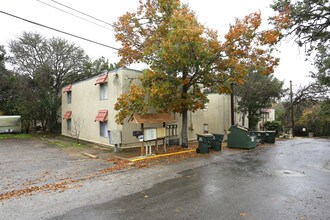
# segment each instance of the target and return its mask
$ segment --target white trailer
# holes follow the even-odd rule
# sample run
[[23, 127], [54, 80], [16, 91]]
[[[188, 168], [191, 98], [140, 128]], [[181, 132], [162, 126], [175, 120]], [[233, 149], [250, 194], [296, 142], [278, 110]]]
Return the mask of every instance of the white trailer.
[[11, 115], [13, 116], [0, 116], [0, 133], [21, 133], [21, 116], [15, 115]]

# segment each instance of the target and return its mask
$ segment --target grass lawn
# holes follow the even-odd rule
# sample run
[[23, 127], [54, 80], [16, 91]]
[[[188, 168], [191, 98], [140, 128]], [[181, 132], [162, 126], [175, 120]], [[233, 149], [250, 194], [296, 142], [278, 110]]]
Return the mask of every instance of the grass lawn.
[[43, 139], [51, 143], [63, 148], [72, 148], [70, 147], [79, 148], [91, 148], [92, 146], [92, 145], [83, 141], [80, 141], [80, 143], [77, 143], [77, 141], [75, 139], [69, 138], [59, 135], [45, 135], [43, 136], [39, 136]]
[[34, 135], [28, 134], [0, 134], [0, 140], [7, 139], [26, 139], [35, 137]]
[[45, 135], [27, 134], [0, 134], [0, 140], [9, 139], [22, 139], [37, 138], [41, 138], [41, 139], [50, 143], [58, 145], [60, 147], [66, 148], [71, 147], [82, 148], [91, 147], [90, 144], [85, 143], [83, 142], [78, 144], [75, 139], [68, 138], [58, 135]]

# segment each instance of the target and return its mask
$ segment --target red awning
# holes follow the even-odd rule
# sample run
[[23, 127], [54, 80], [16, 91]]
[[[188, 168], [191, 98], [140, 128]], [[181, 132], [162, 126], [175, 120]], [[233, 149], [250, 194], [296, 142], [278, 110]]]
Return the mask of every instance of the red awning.
[[95, 119], [95, 121], [98, 121], [103, 122], [107, 120], [108, 110], [99, 110], [99, 111]]
[[108, 74], [102, 74], [104, 75], [100, 75], [97, 79], [95, 85], [98, 84], [102, 84], [106, 82], [107, 80]]
[[63, 119], [71, 119], [72, 111], [68, 111], [64, 114]]
[[63, 90], [63, 93], [68, 92], [70, 92], [72, 87], [72, 84], [67, 85]]

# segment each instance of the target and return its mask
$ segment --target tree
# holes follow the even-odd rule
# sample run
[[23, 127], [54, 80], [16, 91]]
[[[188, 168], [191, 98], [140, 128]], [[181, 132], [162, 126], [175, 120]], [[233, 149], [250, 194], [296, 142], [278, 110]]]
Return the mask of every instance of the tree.
[[[292, 98], [292, 103], [290, 102], [289, 97], [278, 106], [280, 110], [280, 114], [278, 120], [281, 120], [282, 124], [287, 127], [291, 127], [291, 112], [293, 109], [294, 115], [293, 119], [295, 122], [299, 122], [305, 111], [320, 103], [326, 102], [329, 98], [328, 95], [328, 88], [321, 85], [317, 82], [313, 82], [305, 86], [302, 86], [295, 91]], [[302, 125], [302, 123], [298, 123], [293, 132], [296, 134], [300, 133], [299, 129]]]
[[323, 85], [330, 86], [330, 66], [329, 62], [330, 46], [329, 42], [330, 36], [329, 26], [330, 24], [330, 3], [326, 0], [300, 0], [296, 1], [288, 0], [275, 0], [272, 7], [278, 14], [272, 18], [273, 23], [277, 26], [278, 30], [283, 30], [283, 36], [292, 36], [293, 34], [295, 40], [299, 46], [304, 46], [308, 55], [312, 55], [316, 54], [314, 62], [318, 72], [312, 75], [319, 80]]
[[330, 101], [328, 100], [323, 102], [314, 105], [309, 108], [305, 109], [302, 114], [302, 115], [298, 121], [299, 126], [307, 128], [308, 131], [311, 132], [315, 133], [315, 135], [322, 135], [329, 136], [330, 134]]
[[282, 87], [283, 87], [283, 82], [279, 80], [272, 75], [262, 75], [257, 72], [258, 71], [254, 71], [246, 76], [245, 84], [237, 86], [235, 91], [238, 97], [237, 106], [238, 104], [237, 111], [247, 115], [249, 120], [249, 129], [255, 129], [261, 115], [261, 109], [271, 107], [274, 102], [281, 97], [284, 91]]
[[282, 130], [282, 125], [280, 121], [276, 121], [277, 120], [273, 121], [269, 121], [265, 122], [264, 127], [265, 125], [266, 130], [271, 131], [276, 131], [276, 135], [278, 135]]
[[314, 64], [317, 70], [318, 71], [314, 73], [313, 72], [311, 76], [316, 79], [319, 83], [321, 85], [327, 86], [329, 89], [330, 85], [330, 53], [329, 44], [328, 47], [322, 45], [318, 45], [320, 46], [317, 49], [317, 54], [315, 55]]
[[44, 130], [48, 130], [51, 132], [55, 132], [59, 130], [59, 125], [58, 120], [60, 116], [59, 112], [61, 104], [61, 90], [63, 86], [78, 80], [80, 76], [83, 77], [82, 73], [84, 69], [85, 64], [89, 59], [81, 48], [72, 43], [60, 38], [55, 38], [47, 39], [37, 33], [30, 33], [24, 32], [18, 39], [11, 41], [9, 45], [10, 51], [12, 55], [10, 61], [13, 66], [15, 71], [23, 77], [25, 81], [21, 81], [20, 88], [21, 93], [20, 101], [27, 100], [31, 100], [30, 95], [36, 100], [32, 102], [19, 102], [20, 109], [35, 109], [35, 111], [26, 111], [26, 113], [31, 114], [28, 118], [34, 118], [34, 121], [41, 121]]
[[[225, 36], [225, 42], [221, 42], [216, 31], [207, 28], [198, 22], [194, 13], [185, 5], [178, 0], [150, 0], [145, 2], [141, 1], [136, 13], [127, 13], [121, 16], [114, 25], [116, 39], [121, 42], [122, 47], [119, 52], [122, 64], [130, 64], [136, 62], [145, 62], [151, 67], [143, 75], [141, 79], [141, 85], [136, 84], [132, 85], [129, 92], [118, 99], [116, 110], [120, 111], [117, 119], [117, 123], [122, 123], [124, 118], [133, 113], [144, 113], [150, 109], [141, 106], [153, 107], [161, 111], [173, 111], [182, 114], [182, 146], [186, 147], [188, 142], [187, 131], [187, 121], [188, 111], [195, 111], [203, 108], [207, 100], [206, 95], [202, 93], [202, 88], [215, 88], [219, 92], [230, 92], [230, 82], [242, 83], [251, 63], [264, 64], [263, 74], [271, 73], [278, 60], [271, 56], [271, 49], [265, 49], [265, 46], [274, 44], [279, 36], [277, 31], [268, 30], [262, 32], [258, 30], [261, 24], [260, 13], [254, 13], [242, 19], [237, 19], [235, 24], [230, 27], [229, 31]], [[158, 99], [152, 98], [158, 96]]]
[[109, 63], [109, 62], [104, 56], [93, 61], [90, 60], [85, 63], [84, 65], [83, 76], [78, 76], [79, 80], [82, 80], [87, 79], [91, 77], [99, 75], [105, 72], [111, 71], [120, 67], [119, 64], [115, 63]]
[[8, 115], [16, 113], [13, 105], [13, 101], [16, 96], [16, 90], [14, 89], [16, 76], [10, 71], [6, 69], [5, 65], [6, 57], [6, 52], [3, 46], [1, 44], [0, 46], [0, 112], [2, 112]]

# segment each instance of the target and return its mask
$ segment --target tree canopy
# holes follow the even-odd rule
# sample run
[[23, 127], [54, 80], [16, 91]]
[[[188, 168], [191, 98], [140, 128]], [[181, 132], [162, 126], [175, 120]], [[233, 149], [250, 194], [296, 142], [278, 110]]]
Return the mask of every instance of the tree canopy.
[[330, 21], [330, 3], [326, 0], [300, 0], [296, 1], [290, 0], [275, 0], [272, 7], [278, 14], [272, 18], [273, 23], [277, 26], [278, 30], [282, 30], [282, 36], [293, 36], [299, 46], [304, 46], [308, 55], [315, 55], [314, 62], [318, 72], [312, 75], [321, 82], [320, 83], [329, 87], [330, 85], [330, 63], [329, 59], [330, 51], [330, 33], [329, 29]]
[[[203, 87], [215, 89], [220, 93], [231, 91], [229, 86], [232, 81], [241, 85], [252, 64], [262, 66], [260, 74], [270, 74], [279, 61], [271, 55], [272, 50], [269, 46], [275, 44], [279, 37], [279, 32], [275, 30], [260, 31], [261, 19], [260, 13], [253, 13], [242, 19], [236, 19], [235, 24], [230, 27], [222, 42], [216, 31], [205, 27], [199, 23], [194, 13], [189, 9], [188, 5], [183, 4], [178, 0], [151, 0], [147, 1], [140, 1], [140, 5], [135, 13], [128, 12], [120, 17], [115, 24], [116, 39], [121, 42], [122, 47], [119, 52], [122, 64], [129, 64], [135, 62], [145, 62], [151, 67], [142, 76], [140, 85], [132, 85], [129, 92], [118, 99], [116, 110], [120, 111], [117, 117], [117, 122], [122, 123], [124, 118], [133, 113], [143, 113], [154, 107], [160, 111], [173, 111], [182, 114], [182, 146], [187, 146], [187, 112], [202, 109], [207, 101], [206, 95], [202, 91]], [[147, 106], [148, 108], [143, 107], [137, 108], [137, 106]], [[158, 99], [152, 99], [157, 95]]]
[[6, 52], [4, 48], [4, 46], [0, 45], [0, 112], [2, 111], [3, 113], [10, 114], [15, 114], [15, 108], [14, 108], [12, 100], [14, 99], [15, 95], [15, 91], [13, 88], [15, 79], [15, 75], [10, 71], [6, 68], [5, 63], [6, 59]]
[[315, 135], [319, 136], [320, 135], [329, 136], [330, 132], [330, 101], [328, 100], [323, 102], [322, 102], [305, 109], [302, 113], [302, 114], [297, 123], [298, 126], [307, 128], [308, 132], [312, 132], [316, 134]]
[[59, 130], [58, 118], [60, 117], [61, 95], [61, 90], [64, 85], [77, 81], [83, 72], [85, 63], [90, 60], [82, 49], [74, 44], [60, 38], [53, 38], [47, 39], [37, 33], [31, 33], [25, 32], [15, 40], [12, 40], [9, 45], [11, 54], [10, 61], [13, 66], [16, 73], [18, 73], [16, 84], [17, 88], [16, 92], [18, 95], [16, 102], [16, 107], [23, 116], [23, 118], [32, 121], [40, 121], [44, 130], [55, 132]]
[[274, 102], [280, 98], [281, 98], [284, 93], [283, 86], [283, 82], [279, 80], [271, 74], [272, 75], [260, 75], [257, 71], [253, 71], [253, 72], [247, 75], [245, 83], [236, 87], [235, 92], [238, 97], [237, 106], [237, 111], [242, 113], [248, 116], [250, 129], [255, 129], [261, 115], [261, 109], [271, 107]]

